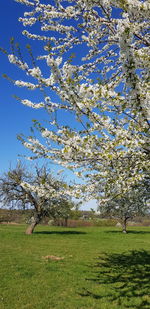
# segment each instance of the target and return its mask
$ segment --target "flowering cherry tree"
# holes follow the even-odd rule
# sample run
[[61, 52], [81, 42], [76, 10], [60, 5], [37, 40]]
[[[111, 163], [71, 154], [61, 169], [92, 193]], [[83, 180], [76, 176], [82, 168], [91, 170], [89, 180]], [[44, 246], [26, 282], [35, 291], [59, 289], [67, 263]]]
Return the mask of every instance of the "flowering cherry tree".
[[26, 229], [26, 234], [32, 234], [34, 229], [36, 225], [40, 223], [45, 216], [50, 217], [57, 218], [59, 217], [66, 218], [71, 209], [74, 205], [71, 200], [69, 192], [69, 188], [64, 182], [54, 178], [52, 174], [44, 167], [40, 168], [36, 167], [36, 170], [34, 174], [30, 172], [19, 162], [15, 169], [11, 169], [4, 175], [0, 177], [0, 200], [2, 204], [7, 206], [14, 207], [20, 207], [24, 209], [32, 208], [33, 214], [30, 226]]
[[[133, 185], [129, 191], [122, 195], [117, 195], [113, 198], [104, 204], [99, 203], [100, 212], [106, 216], [108, 215], [109, 216], [117, 218], [121, 222], [122, 226], [122, 230], [125, 234], [127, 231], [127, 222], [132, 219], [136, 216], [141, 216], [146, 215], [149, 213], [150, 207], [150, 191], [149, 187], [150, 183], [150, 179], [145, 177], [145, 179], [134, 186]], [[113, 187], [113, 190], [115, 190], [115, 187]]]
[[[21, 87], [25, 87], [30, 90], [40, 90], [43, 94], [43, 100], [35, 103], [27, 98], [20, 98], [22, 103], [35, 109], [44, 108], [50, 115], [50, 125], [46, 127], [35, 121], [35, 125], [39, 130], [44, 141], [39, 140], [34, 137], [22, 138], [23, 145], [33, 152], [36, 157], [46, 157], [68, 168], [75, 170], [77, 175], [87, 178], [88, 186], [77, 187], [76, 193], [87, 192], [90, 197], [98, 199], [101, 194], [101, 202], [105, 204], [117, 196], [124, 197], [139, 182], [144, 178], [150, 166], [149, 130], [150, 126], [149, 117], [150, 112], [149, 99], [149, 92], [150, 42], [148, 33], [150, 10], [150, 4], [148, 0], [118, 0], [114, 1], [108, 0], [70, 0], [66, 1], [62, 0], [51, 1], [47, 4], [41, 0], [15, 0], [27, 6], [27, 10], [19, 20], [25, 27], [23, 34], [31, 40], [35, 40], [41, 44], [42, 51], [34, 60], [30, 47], [29, 52], [32, 59], [32, 64], [24, 60], [19, 52], [8, 54], [8, 58], [11, 63], [18, 66], [26, 75], [25, 80], [15, 80], [14, 85]], [[75, 118], [76, 129], [68, 125], [67, 120], [72, 114]], [[57, 113], [65, 113], [66, 125], [58, 120]], [[52, 101], [52, 93], [57, 95], [57, 101]]]

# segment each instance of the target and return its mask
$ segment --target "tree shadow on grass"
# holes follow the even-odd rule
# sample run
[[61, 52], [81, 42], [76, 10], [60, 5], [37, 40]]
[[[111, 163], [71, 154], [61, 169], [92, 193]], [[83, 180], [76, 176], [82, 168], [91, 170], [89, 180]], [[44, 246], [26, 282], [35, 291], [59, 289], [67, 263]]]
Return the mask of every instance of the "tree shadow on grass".
[[35, 231], [34, 234], [50, 234], [48, 235], [52, 234], [67, 235], [73, 235], [88, 234], [86, 232], [74, 231]]
[[99, 257], [98, 261], [94, 267], [95, 269], [94, 274], [94, 278], [89, 278], [85, 280], [94, 282], [100, 286], [102, 292], [101, 295], [92, 292], [85, 289], [82, 291], [84, 292], [79, 294], [84, 297], [88, 296], [98, 300], [106, 298], [108, 302], [116, 304], [117, 308], [122, 307], [120, 308], [148, 309], [150, 308], [150, 252], [143, 250], [139, 251], [130, 251], [129, 253], [119, 254], [104, 254]]
[[128, 230], [126, 234], [122, 233], [121, 229], [120, 231], [105, 231], [105, 233], [113, 233], [125, 235], [125, 236], [129, 234], [150, 234], [150, 231], [140, 231]]

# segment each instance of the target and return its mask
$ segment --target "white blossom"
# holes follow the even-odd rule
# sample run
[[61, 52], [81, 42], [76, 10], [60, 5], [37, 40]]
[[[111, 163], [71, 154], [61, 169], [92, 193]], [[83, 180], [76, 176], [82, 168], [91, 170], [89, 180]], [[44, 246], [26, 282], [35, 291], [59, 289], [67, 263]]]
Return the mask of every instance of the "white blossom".
[[28, 73], [33, 77], [37, 78], [41, 77], [41, 71], [39, 67], [34, 67], [33, 69], [29, 69]]

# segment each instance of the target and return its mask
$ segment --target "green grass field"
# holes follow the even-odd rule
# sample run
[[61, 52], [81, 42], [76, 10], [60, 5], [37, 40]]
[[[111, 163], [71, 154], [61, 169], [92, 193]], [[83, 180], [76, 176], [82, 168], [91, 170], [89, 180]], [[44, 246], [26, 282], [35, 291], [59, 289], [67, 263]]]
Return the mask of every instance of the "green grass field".
[[[127, 235], [122, 234], [117, 228], [99, 227], [79, 228], [73, 229], [42, 226], [37, 227], [34, 234], [30, 236], [24, 234], [25, 226], [0, 225], [1, 249], [1, 276], [0, 283], [1, 294], [0, 298], [1, 304], [1, 309], [80, 309], [84, 308], [91, 309], [126, 309], [124, 308], [146, 309], [150, 309], [150, 228], [130, 228]], [[65, 258], [62, 260], [54, 260], [42, 258], [49, 255]]]

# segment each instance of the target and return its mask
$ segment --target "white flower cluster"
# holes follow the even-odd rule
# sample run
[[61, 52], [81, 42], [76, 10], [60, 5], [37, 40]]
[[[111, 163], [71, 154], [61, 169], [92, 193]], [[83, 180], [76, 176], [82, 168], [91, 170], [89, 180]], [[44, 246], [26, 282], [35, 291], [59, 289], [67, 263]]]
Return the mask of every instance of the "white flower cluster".
[[9, 62], [16, 65], [23, 70], [28, 70], [28, 66], [27, 63], [25, 63], [18, 59], [15, 55], [11, 54], [7, 56], [9, 57], [8, 58]]
[[43, 102], [39, 103], [36, 103], [36, 104], [27, 99], [23, 99], [25, 100], [21, 100], [21, 103], [29, 107], [31, 107], [35, 109], [43, 108], [45, 106]]
[[29, 69], [28, 72], [32, 77], [39, 78], [41, 77], [41, 71], [39, 67], [34, 67], [33, 69]]
[[38, 88], [38, 86], [34, 84], [29, 82], [25, 82], [20, 80], [16, 80], [14, 84], [19, 87], [25, 87], [31, 90], [36, 90], [34, 89]]
[[[15, 1], [20, 3], [23, 4], [27, 5], [28, 6], [34, 6], [35, 4], [36, 3], [26, 0], [15, 0]], [[35, 1], [37, 0], [33, 0]]]

